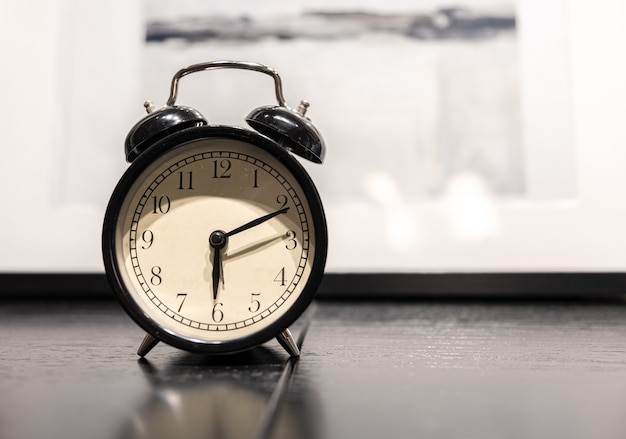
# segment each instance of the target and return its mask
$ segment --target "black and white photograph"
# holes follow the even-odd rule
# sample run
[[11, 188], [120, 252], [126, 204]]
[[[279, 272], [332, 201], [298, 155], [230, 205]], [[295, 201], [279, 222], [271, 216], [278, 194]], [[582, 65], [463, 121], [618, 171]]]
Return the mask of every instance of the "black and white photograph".
[[[175, 8], [168, 1], [152, 1], [147, 4], [147, 26], [144, 61], [148, 76], [145, 86], [146, 95], [162, 96], [162, 81], [180, 65], [191, 64], [208, 56], [217, 59], [262, 59], [274, 66], [285, 66], [290, 84], [286, 93], [298, 90], [303, 97], [311, 96], [311, 117], [322, 127], [330, 145], [328, 153], [333, 166], [315, 169], [326, 197], [364, 199], [373, 197], [371, 186], [382, 180], [410, 199], [439, 196], [457, 180], [472, 179], [496, 196], [524, 196], [524, 168], [521, 134], [519, 59], [515, 0], [499, 0], [451, 2], [447, 0], [370, 2], [310, 0], [302, 2], [276, 1], [267, 3], [241, 2], [235, 7], [229, 2], [188, 1]], [[238, 114], [215, 103], [232, 99], [251, 105], [272, 97], [267, 88], [250, 77], [250, 85], [226, 83], [217, 76], [185, 85], [186, 95], [217, 117], [235, 120]], [[295, 106], [302, 96], [289, 94]]]

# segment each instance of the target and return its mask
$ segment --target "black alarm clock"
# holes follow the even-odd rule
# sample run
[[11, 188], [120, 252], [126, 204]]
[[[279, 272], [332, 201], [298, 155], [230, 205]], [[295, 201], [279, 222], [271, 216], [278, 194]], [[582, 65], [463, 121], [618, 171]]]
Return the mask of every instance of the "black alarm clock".
[[[296, 110], [288, 107], [283, 96], [281, 78], [274, 69], [261, 64], [235, 61], [214, 61], [193, 65], [179, 70], [172, 79], [169, 99], [164, 107], [157, 109], [149, 102], [144, 105], [149, 113], [130, 130], [125, 142], [126, 160], [131, 163], [114, 190], [105, 213], [102, 238], [104, 264], [109, 282], [123, 308], [147, 334], [137, 353], [143, 357], [160, 341], [184, 350], [203, 353], [231, 353], [248, 349], [274, 338], [293, 356], [299, 356], [299, 350], [288, 328], [312, 302], [323, 275], [328, 247], [327, 227], [321, 199], [311, 178], [293, 154], [321, 164], [326, 150], [322, 137], [305, 115], [309, 103], [302, 101]], [[245, 69], [266, 74], [273, 77], [278, 104], [255, 109], [245, 119], [253, 130], [239, 127], [209, 124], [203, 115], [193, 108], [175, 105], [179, 80], [187, 74], [214, 69]]]

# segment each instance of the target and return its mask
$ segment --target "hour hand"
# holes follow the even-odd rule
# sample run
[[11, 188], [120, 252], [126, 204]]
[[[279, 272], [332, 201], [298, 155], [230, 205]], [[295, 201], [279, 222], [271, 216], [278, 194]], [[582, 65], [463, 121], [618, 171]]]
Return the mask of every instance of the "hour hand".
[[213, 299], [216, 300], [218, 291], [220, 276], [221, 278], [221, 249], [217, 248], [214, 248], [213, 265], [212, 273]]
[[223, 231], [219, 230], [212, 232], [209, 238], [209, 245], [214, 249], [212, 275], [213, 297], [215, 301], [218, 293], [219, 281], [223, 277], [222, 269], [222, 258], [221, 251], [226, 246], [227, 240], [227, 236]]

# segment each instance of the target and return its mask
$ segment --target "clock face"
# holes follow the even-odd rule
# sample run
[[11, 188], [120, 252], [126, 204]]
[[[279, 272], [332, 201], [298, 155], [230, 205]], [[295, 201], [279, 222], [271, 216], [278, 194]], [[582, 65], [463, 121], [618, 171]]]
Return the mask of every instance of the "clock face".
[[187, 141], [138, 166], [141, 170], [118, 185], [105, 220], [105, 246], [109, 236], [110, 267], [114, 272], [122, 304], [138, 323], [155, 336], [183, 348], [202, 351], [222, 351], [239, 350], [264, 341], [274, 336], [294, 320], [310, 302], [321, 277], [326, 253], [325, 226], [319, 198], [306, 174], [296, 162], [289, 164], [267, 150], [242, 139], [223, 137], [203, 137]]

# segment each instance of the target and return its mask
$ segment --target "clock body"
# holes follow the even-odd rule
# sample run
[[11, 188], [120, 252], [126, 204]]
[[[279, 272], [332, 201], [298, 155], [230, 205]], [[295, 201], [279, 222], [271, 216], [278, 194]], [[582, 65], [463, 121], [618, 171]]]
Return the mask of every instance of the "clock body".
[[[214, 353], [236, 352], [256, 346], [278, 335], [297, 319], [312, 301], [323, 274], [328, 246], [326, 221], [320, 197], [307, 172], [287, 150], [268, 138], [246, 129], [228, 126], [204, 126], [186, 129], [173, 134], [149, 147], [134, 160], [115, 188], [106, 212], [103, 229], [103, 247], [104, 263], [109, 281], [126, 312], [152, 337], [187, 351]], [[219, 247], [212, 241], [217, 233], [223, 238]]]

